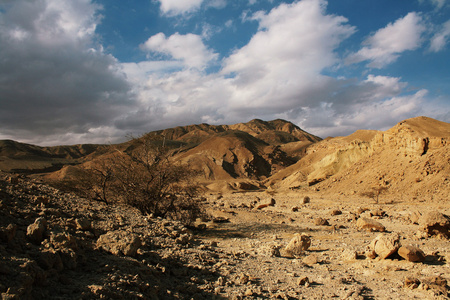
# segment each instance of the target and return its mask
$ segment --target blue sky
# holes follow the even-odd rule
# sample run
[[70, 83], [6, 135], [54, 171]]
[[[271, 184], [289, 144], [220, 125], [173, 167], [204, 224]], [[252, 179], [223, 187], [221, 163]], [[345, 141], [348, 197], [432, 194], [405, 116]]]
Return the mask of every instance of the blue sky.
[[386, 130], [404, 119], [424, 115], [450, 123], [450, 3], [446, 0], [309, 0], [293, 1], [271, 0], [45, 0], [0, 0], [0, 139], [10, 139], [42, 145], [119, 142], [129, 133], [137, 135], [154, 130], [197, 123], [228, 124], [248, 121], [255, 118], [266, 120], [282, 118], [293, 122], [305, 130], [321, 137], [347, 135], [358, 129]]

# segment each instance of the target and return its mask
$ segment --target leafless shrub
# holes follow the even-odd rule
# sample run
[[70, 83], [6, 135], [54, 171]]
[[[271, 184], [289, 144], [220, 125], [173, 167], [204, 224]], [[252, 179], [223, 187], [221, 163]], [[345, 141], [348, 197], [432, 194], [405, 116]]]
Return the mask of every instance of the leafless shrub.
[[379, 196], [388, 190], [388, 187], [382, 186], [373, 186], [375, 187], [371, 187], [371, 190], [364, 192], [361, 193], [361, 196], [367, 197], [373, 199], [378, 205], [379, 201]]
[[179, 220], [188, 225], [197, 218], [203, 216], [204, 212], [198, 197], [199, 193], [198, 185], [192, 179], [198, 174], [186, 166], [171, 160], [170, 152], [163, 141], [154, 136], [144, 136], [140, 138], [133, 138], [127, 150], [118, 150], [94, 164], [85, 174], [76, 180], [76, 184], [71, 183], [85, 196], [107, 203], [124, 203], [137, 208], [144, 214], [152, 214], [156, 217], [161, 217]]

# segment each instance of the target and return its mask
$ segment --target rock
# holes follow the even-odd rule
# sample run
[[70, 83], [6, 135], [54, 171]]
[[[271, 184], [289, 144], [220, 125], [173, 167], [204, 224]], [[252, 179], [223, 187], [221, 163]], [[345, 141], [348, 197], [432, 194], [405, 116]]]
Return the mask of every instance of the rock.
[[422, 284], [425, 284], [430, 288], [444, 295], [448, 295], [448, 291], [449, 289], [447, 280], [441, 276], [431, 276], [422, 280]]
[[372, 241], [370, 246], [380, 258], [384, 259], [395, 253], [399, 247], [399, 241], [400, 237], [397, 233], [393, 233], [387, 234], [381, 233]]
[[420, 285], [420, 281], [416, 278], [412, 277], [406, 277], [404, 281], [404, 287], [411, 289], [415, 289], [416, 288]]
[[75, 237], [67, 233], [56, 233], [52, 232], [50, 235], [50, 241], [54, 247], [54, 248], [58, 249], [59, 248], [70, 248], [74, 250], [78, 249], [77, 241]]
[[375, 251], [372, 249], [367, 249], [369, 250], [365, 251], [365, 254], [366, 258], [373, 259], [375, 259], [377, 255]]
[[419, 224], [419, 221], [421, 217], [422, 216], [420, 212], [416, 211], [415, 211], [410, 214], [409, 218], [412, 224]]
[[77, 254], [72, 249], [68, 248], [64, 248], [59, 250], [59, 255], [63, 264], [63, 266], [67, 269], [72, 270], [76, 269], [77, 265]]
[[35, 220], [35, 222], [27, 227], [27, 238], [32, 242], [36, 244], [40, 244], [42, 242], [47, 223], [45, 219], [42, 217], [40, 217]]
[[75, 219], [76, 229], [84, 231], [87, 231], [91, 229], [91, 221], [89, 219], [85, 218], [78, 218], [80, 219]]
[[102, 235], [99, 237], [96, 244], [98, 248], [101, 248], [115, 255], [134, 256], [141, 245], [141, 240], [138, 235], [129, 232], [123, 231], [117, 230], [119, 231], [112, 231]]
[[294, 212], [298, 212], [299, 211], [299, 207], [297, 206], [295, 206], [291, 208], [291, 211]]
[[16, 224], [10, 224], [5, 228], [0, 228], [0, 240], [2, 240], [8, 243], [13, 240], [16, 234], [17, 226]]
[[334, 216], [343, 214], [342, 213], [342, 211], [338, 209], [335, 209], [331, 211], [331, 215]]
[[320, 226], [329, 226], [329, 224], [328, 220], [327, 220], [323, 218], [319, 217], [320, 218], [316, 218], [314, 221], [315, 225]]
[[363, 218], [359, 218], [356, 224], [356, 225], [359, 229], [363, 229], [369, 231], [374, 231], [383, 232], [385, 231], [385, 227], [380, 223], [374, 220], [367, 218], [361, 217]]
[[303, 258], [302, 261], [305, 264], [309, 266], [311, 266], [318, 263], [319, 261], [318, 257], [316, 255], [312, 254], [313, 255], [309, 255]]
[[304, 277], [299, 278], [297, 282], [298, 285], [310, 286], [309, 285], [310, 282], [308, 277], [306, 276], [302, 276]]
[[305, 196], [302, 200], [301, 203], [304, 204], [310, 203], [310, 197], [309, 196]]
[[342, 252], [341, 257], [345, 260], [349, 260], [347, 261], [356, 260], [357, 258], [357, 252], [354, 250], [349, 249], [346, 249]]
[[62, 271], [63, 269], [63, 263], [59, 254], [55, 250], [51, 249], [46, 249], [41, 252], [40, 253], [38, 260], [39, 265], [46, 270], [55, 269], [58, 271]]
[[279, 257], [281, 256], [280, 251], [280, 246], [274, 245], [264, 245], [264, 246], [260, 248], [258, 252], [262, 255], [264, 256], [273, 257]]
[[419, 223], [425, 232], [430, 235], [437, 235], [442, 236], [446, 238], [450, 238], [450, 217], [441, 213], [436, 211], [432, 211], [424, 215], [420, 218]]
[[423, 251], [417, 247], [413, 246], [403, 246], [398, 249], [398, 253], [400, 256], [406, 260], [413, 262], [421, 262], [425, 260], [425, 255]]
[[287, 256], [299, 256], [303, 254], [303, 252], [309, 248], [311, 244], [311, 237], [304, 233], [301, 234], [297, 233], [294, 236], [285, 248], [284, 250]]

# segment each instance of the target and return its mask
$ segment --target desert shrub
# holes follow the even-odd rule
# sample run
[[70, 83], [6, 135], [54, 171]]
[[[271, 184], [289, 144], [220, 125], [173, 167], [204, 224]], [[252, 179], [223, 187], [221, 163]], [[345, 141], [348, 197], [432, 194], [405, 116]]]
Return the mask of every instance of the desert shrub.
[[193, 179], [198, 173], [192, 170], [187, 166], [176, 162], [171, 159], [171, 152], [157, 136], [144, 136], [140, 138], [135, 138], [130, 141], [130, 146], [125, 150], [117, 150], [93, 164], [83, 177], [78, 179], [79, 191], [93, 199], [107, 203], [123, 203], [137, 208], [144, 214], [150, 214], [154, 216], [179, 220], [188, 225], [197, 218], [203, 216], [204, 211], [199, 200], [199, 191], [198, 186]]
[[373, 199], [378, 205], [379, 201], [379, 196], [384, 193], [388, 190], [388, 187], [382, 186], [374, 186], [369, 190], [361, 193], [361, 196], [367, 197]]

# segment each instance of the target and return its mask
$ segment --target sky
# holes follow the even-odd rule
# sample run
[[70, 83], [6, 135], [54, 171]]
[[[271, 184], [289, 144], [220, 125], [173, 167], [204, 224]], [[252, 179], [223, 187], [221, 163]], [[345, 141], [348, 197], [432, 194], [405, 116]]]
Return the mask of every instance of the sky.
[[267, 121], [280, 118], [290, 121], [312, 134], [322, 137], [347, 135], [359, 129], [386, 130], [405, 119], [418, 116], [426, 116], [450, 123], [450, 2], [446, 0], [232, 0], [0, 0], [0, 139], [9, 139], [43, 146], [86, 143], [113, 143], [124, 141], [131, 134], [136, 136], [150, 131], [192, 124], [234, 124], [258, 118]]

